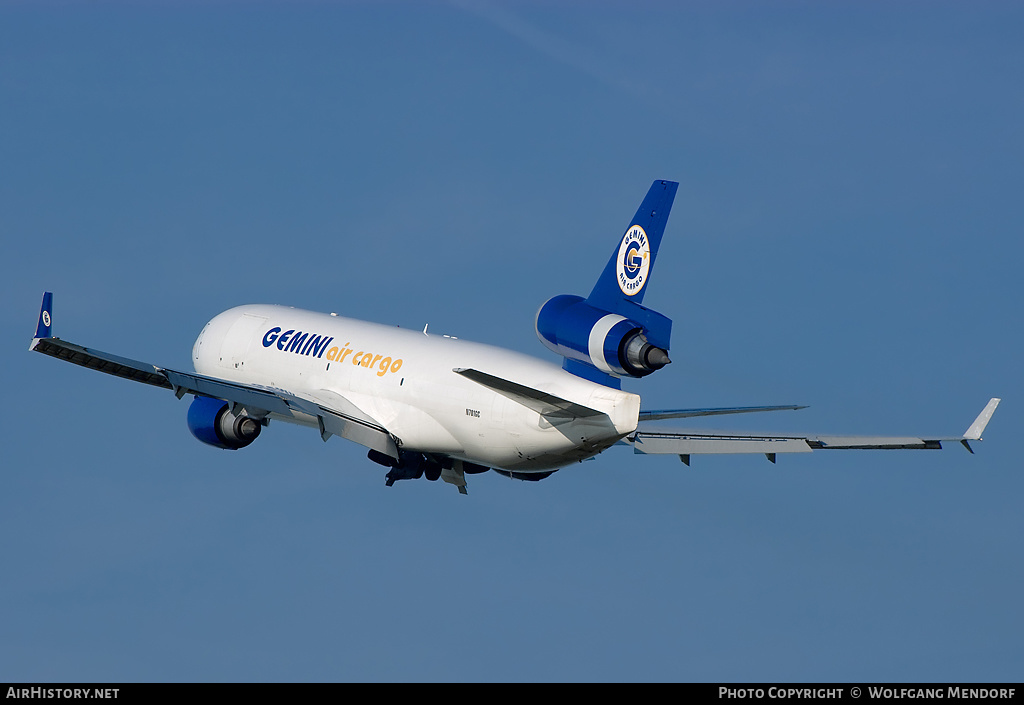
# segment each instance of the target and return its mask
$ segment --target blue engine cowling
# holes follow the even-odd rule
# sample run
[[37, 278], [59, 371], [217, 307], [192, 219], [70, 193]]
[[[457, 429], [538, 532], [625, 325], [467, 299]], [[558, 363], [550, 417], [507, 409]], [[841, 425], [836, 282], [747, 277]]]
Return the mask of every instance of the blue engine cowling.
[[232, 413], [227, 402], [209, 397], [196, 396], [190, 406], [187, 415], [187, 424], [192, 435], [202, 442], [223, 449], [235, 450], [250, 445], [259, 435], [262, 427], [260, 421], [246, 416], [237, 416]]
[[[605, 373], [618, 377], [643, 377], [670, 363], [667, 350], [652, 344], [648, 341], [649, 328], [627, 317], [590, 306], [581, 296], [561, 295], [549, 299], [538, 312], [536, 322], [537, 335], [543, 344], [560, 355], [592, 366]], [[637, 313], [647, 318], [656, 317], [668, 321], [652, 311], [636, 305]]]

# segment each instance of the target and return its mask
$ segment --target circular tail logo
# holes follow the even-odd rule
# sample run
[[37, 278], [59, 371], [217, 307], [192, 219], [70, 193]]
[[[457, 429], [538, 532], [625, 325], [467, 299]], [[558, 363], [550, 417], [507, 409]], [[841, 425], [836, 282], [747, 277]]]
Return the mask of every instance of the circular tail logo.
[[622, 292], [628, 296], [633, 296], [642, 291], [647, 279], [650, 265], [650, 248], [647, 236], [643, 228], [638, 225], [633, 225], [627, 231], [621, 242], [617, 258], [617, 281]]

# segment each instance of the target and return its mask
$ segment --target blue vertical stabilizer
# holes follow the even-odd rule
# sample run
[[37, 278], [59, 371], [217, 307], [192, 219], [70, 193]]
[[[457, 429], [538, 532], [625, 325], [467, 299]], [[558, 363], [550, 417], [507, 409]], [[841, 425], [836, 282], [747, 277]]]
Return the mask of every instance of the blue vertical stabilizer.
[[642, 302], [654, 265], [678, 186], [676, 182], [658, 180], [653, 183], [588, 298], [587, 303], [594, 307], [631, 318], [635, 317], [636, 305]]
[[659, 180], [654, 182], [626, 230], [617, 243], [611, 257], [588, 298], [570, 295], [559, 295], [548, 300], [538, 312], [536, 323], [537, 335], [543, 344], [565, 358], [563, 368], [572, 374], [618, 389], [620, 377], [644, 377], [671, 362], [668, 355], [671, 335], [671, 319], [641, 305], [653, 268], [678, 186], [676, 182]]

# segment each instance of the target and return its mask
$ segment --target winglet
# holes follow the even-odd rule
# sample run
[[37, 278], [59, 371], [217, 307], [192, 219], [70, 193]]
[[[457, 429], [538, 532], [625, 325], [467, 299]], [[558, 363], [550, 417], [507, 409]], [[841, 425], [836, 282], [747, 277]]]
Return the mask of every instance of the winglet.
[[964, 434], [963, 441], [974, 440], [978, 441], [982, 440], [982, 434], [984, 430], [1001, 400], [1000, 398], [992, 398]]
[[34, 337], [39, 339], [52, 337], [51, 333], [52, 323], [52, 292], [45, 292], [43, 296], [41, 308], [36, 332]]

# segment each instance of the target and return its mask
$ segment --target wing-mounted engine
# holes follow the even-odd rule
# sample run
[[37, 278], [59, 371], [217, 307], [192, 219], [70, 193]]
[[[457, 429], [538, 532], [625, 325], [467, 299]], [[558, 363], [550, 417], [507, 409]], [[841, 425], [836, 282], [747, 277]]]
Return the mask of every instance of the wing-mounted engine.
[[647, 323], [594, 307], [581, 297], [570, 295], [559, 295], [548, 300], [537, 313], [536, 330], [538, 337], [545, 346], [567, 359], [583, 363], [614, 377], [643, 377], [663, 367], [670, 362], [667, 349], [671, 322], [659, 314], [636, 305], [636, 318], [645, 318]]
[[246, 416], [233, 413], [228, 403], [220, 399], [202, 396], [196, 396], [189, 408], [187, 416], [187, 424], [192, 435], [202, 442], [223, 449], [235, 450], [248, 446], [259, 436], [262, 425], [259, 420]]

